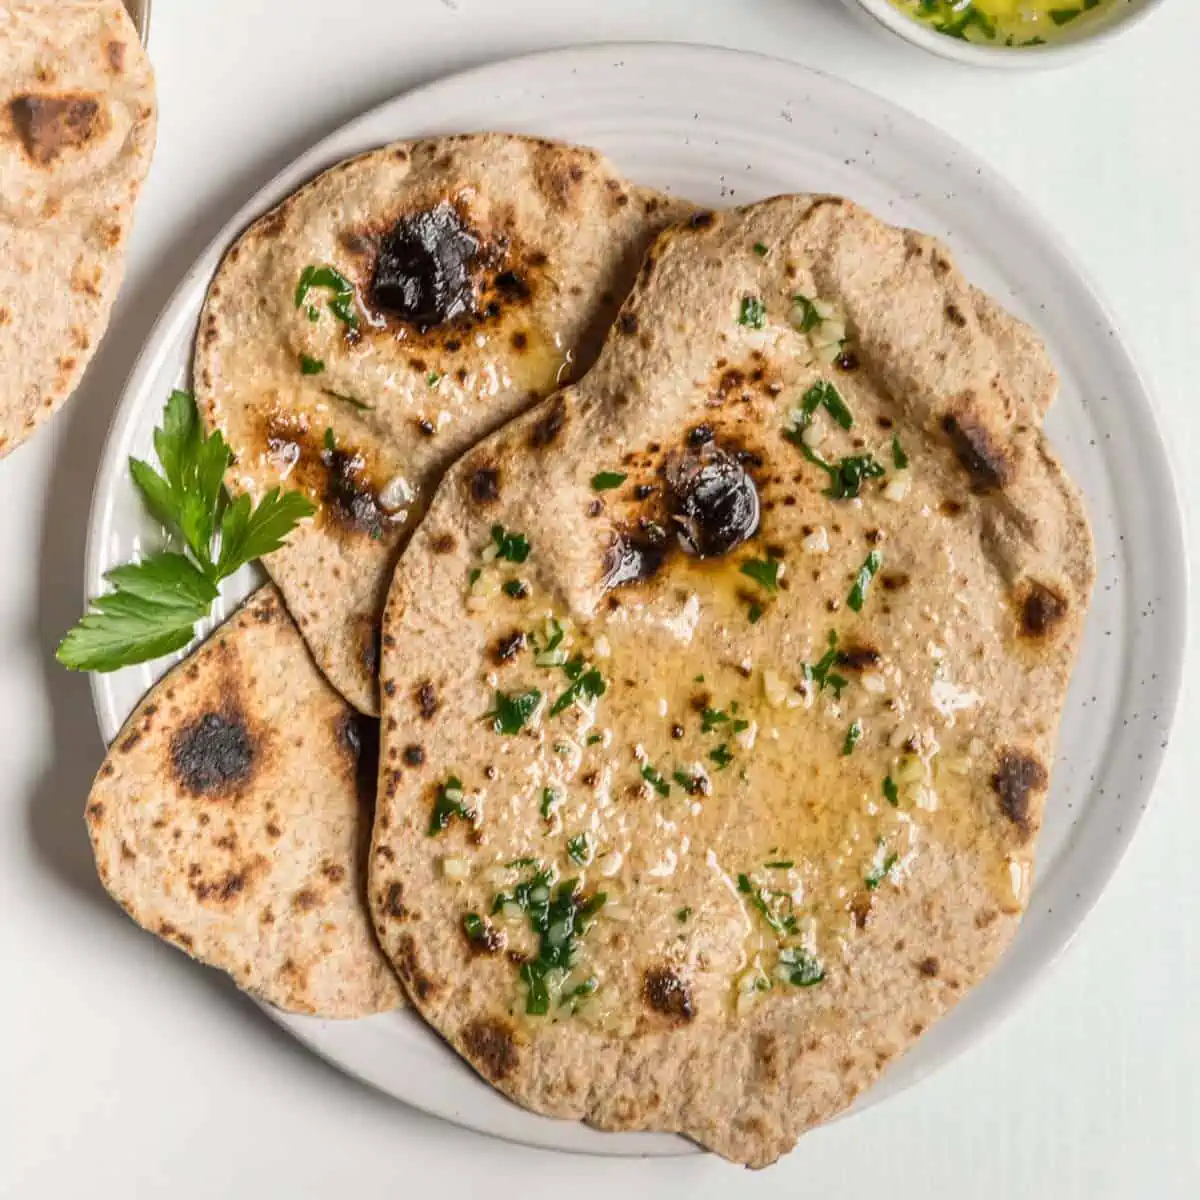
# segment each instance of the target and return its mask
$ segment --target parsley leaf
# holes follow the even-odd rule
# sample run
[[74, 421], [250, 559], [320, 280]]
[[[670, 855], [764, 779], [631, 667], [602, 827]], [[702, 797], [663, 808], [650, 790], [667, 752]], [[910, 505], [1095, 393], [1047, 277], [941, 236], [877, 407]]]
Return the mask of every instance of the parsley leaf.
[[737, 324], [758, 330], [764, 328], [766, 311], [764, 303], [756, 297], [747, 296], [742, 299]]
[[528, 594], [529, 589], [527, 584], [519, 579], [508, 579], [501, 586], [502, 591], [511, 598], [516, 599], [524, 599]]
[[650, 784], [659, 795], [665, 797], [670, 794], [670, 786], [660, 773], [650, 764], [645, 764], [641, 769], [641, 777]]
[[579, 700], [595, 699], [604, 694], [608, 687], [599, 670], [594, 667], [584, 671], [580, 660], [567, 664], [568, 675], [574, 680], [569, 687], [556, 699], [550, 710], [550, 716], [556, 716]]
[[881, 864], [871, 870], [864, 880], [865, 886], [871, 891], [876, 890], [897, 864], [899, 860], [899, 855], [893, 852], [887, 855]]
[[495, 692], [495, 707], [487, 716], [492, 719], [494, 732], [510, 736], [519, 733], [533, 715], [542, 698], [542, 692], [536, 689], [532, 689], [527, 692], [510, 694], [499, 690]]
[[581, 833], [567, 840], [566, 846], [567, 854], [571, 860], [580, 865], [585, 865], [591, 860], [591, 847], [587, 833]]
[[848, 597], [849, 607], [855, 612], [861, 612], [864, 605], [867, 591], [872, 580], [882, 565], [882, 555], [877, 551], [871, 550], [858, 572], [853, 586]]
[[276, 487], [267, 492], [252, 510], [249, 495], [241, 494], [226, 508], [221, 521], [221, 547], [216, 569], [220, 577], [228, 576], [245, 564], [279, 549], [299, 520], [312, 515], [315, 507], [302, 493], [291, 491], [285, 493]]
[[530, 545], [525, 535], [518, 533], [508, 533], [501, 524], [492, 525], [491, 535], [497, 550], [496, 558], [518, 564], [525, 562], [530, 552]]
[[818, 326], [822, 319], [815, 306], [809, 298], [803, 295], [797, 294], [792, 297], [792, 305], [799, 310], [799, 320], [793, 319], [793, 323], [799, 331], [807, 333]]
[[322, 373], [325, 369], [325, 364], [323, 360], [317, 359], [302, 353], [300, 360], [301, 373], [306, 376], [316, 375]]
[[543, 790], [540, 806], [540, 813], [545, 820], [550, 820], [553, 813], [562, 801], [561, 795], [554, 789], [546, 786]]
[[627, 479], [627, 474], [619, 472], [604, 471], [596, 474], [592, 477], [590, 482], [593, 490], [598, 491], [612, 490], [620, 486]]
[[428, 836], [434, 836], [444, 831], [455, 817], [470, 821], [472, 813], [464, 804], [463, 782], [454, 776], [450, 776], [438, 789], [428, 829]]
[[863, 735], [863, 728], [861, 720], [856, 718], [850, 726], [845, 737], [842, 750], [842, 755], [847, 756], [851, 755]]
[[890, 775], [884, 778], [882, 788], [883, 794], [888, 803], [894, 807], [898, 807], [899, 803], [899, 796], [898, 787]]
[[[795, 916], [791, 913], [782, 914], [775, 911], [775, 907], [768, 902], [768, 891], [752, 882], [747, 874], [741, 872], [738, 876], [738, 891], [750, 897], [751, 905], [758, 910], [772, 930], [781, 937], [791, 935], [796, 931], [797, 923]], [[790, 896], [785, 893], [780, 896], [789, 910], [793, 903]]]
[[724, 711], [706, 707], [702, 713], [702, 732], [707, 733], [712, 732], [720, 725], [730, 722], [730, 717]]
[[894, 467], [898, 470], [902, 470], [907, 468], [909, 463], [908, 457], [902, 448], [899, 441], [898, 436], [894, 434], [892, 440], [892, 455]]
[[151, 660], [186, 647], [193, 638], [195, 623], [206, 615], [217, 596], [219, 582], [246, 562], [278, 548], [298, 521], [315, 513], [315, 506], [301, 493], [272, 490], [253, 509], [248, 495], [229, 502], [222, 485], [224, 473], [233, 456], [219, 431], [205, 437], [191, 394], [177, 389], [170, 394], [153, 441], [162, 473], [140, 459], [130, 458], [130, 473], [148, 508], [173, 537], [182, 539], [184, 551], [164, 550], [105, 574], [114, 590], [93, 600], [88, 612], [60, 643], [56, 656], [62, 665], [74, 670], [109, 671]]
[[812, 987], [824, 981], [825, 971], [819, 960], [802, 948], [794, 947], [786, 947], [779, 952], [779, 963], [785, 968], [789, 983], [799, 987]]
[[[354, 307], [355, 290], [353, 286], [341, 273], [331, 266], [318, 266], [308, 265], [301, 273], [294, 295], [295, 307], [301, 308], [311, 288], [329, 289], [333, 294], [328, 307], [348, 328], [358, 329], [359, 319]], [[309, 320], [315, 320], [314, 307], [310, 305], [308, 309]]]
[[763, 560], [753, 559], [742, 562], [740, 572], [753, 580], [767, 590], [772, 592], [777, 591], [781, 562], [772, 557]]
[[677, 921], [684, 924], [691, 917], [693, 910], [690, 906], [686, 906], [677, 910], [675, 914]]
[[752, 248], [755, 254], [760, 257], [766, 257], [769, 252], [768, 248], [763, 242], [755, 242]]
[[834, 691], [836, 700], [840, 700], [841, 692], [848, 684], [848, 679], [832, 670], [837, 660], [837, 633], [831, 630], [828, 636], [828, 650], [816, 664], [803, 666], [803, 674], [806, 681], [815, 682], [822, 691], [827, 687]]
[[733, 755], [729, 750], [727, 744], [722, 743], [709, 753], [709, 758], [716, 764], [718, 769], [725, 769], [733, 760]]

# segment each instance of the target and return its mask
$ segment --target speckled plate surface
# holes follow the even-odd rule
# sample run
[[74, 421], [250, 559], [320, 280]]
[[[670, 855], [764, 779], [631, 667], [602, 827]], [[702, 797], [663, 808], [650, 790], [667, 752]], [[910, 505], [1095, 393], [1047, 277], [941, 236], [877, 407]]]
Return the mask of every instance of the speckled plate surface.
[[[782, 61], [702, 47], [642, 44], [557, 51], [478, 69], [402, 96], [361, 117], [303, 155], [249, 202], [188, 274], [153, 331], [122, 398], [107, 444], [93, 502], [86, 569], [88, 595], [102, 591], [104, 571], [129, 559], [157, 535], [128, 479], [127, 456], [152, 454], [151, 435], [170, 387], [187, 385], [192, 341], [205, 290], [224, 250], [242, 227], [312, 175], [339, 159], [396, 138], [479, 130], [529, 132], [589, 144], [607, 153], [629, 178], [713, 205], [734, 204], [789, 190], [844, 193], [894, 223], [907, 224], [946, 239], [967, 276], [1041, 331], [1062, 374], [1062, 390], [1047, 423], [1048, 435], [1085, 496], [1095, 534], [1099, 576], [1082, 652], [1064, 715], [1032, 902], [1018, 938], [993, 975], [892, 1067], [858, 1108], [893, 1096], [959, 1053], [1002, 1015], [1063, 949], [1111, 876], [1146, 806], [1166, 742], [1179, 684], [1187, 612], [1185, 551], [1170, 470], [1145, 388], [1101, 301], [1050, 231], [1013, 190], [961, 147], [916, 118], [840, 81]], [[271, 1014], [325, 1058], [404, 1101], [466, 1126], [535, 1145], [604, 1154], [671, 1155], [695, 1149], [668, 1135], [606, 1133], [525, 1113], [488, 1087], [409, 1011], [347, 1024]], [[92, 678], [100, 729], [109, 740], [148, 687], [174, 660]], [[224, 588], [220, 611], [231, 610], [257, 580], [248, 568]]]

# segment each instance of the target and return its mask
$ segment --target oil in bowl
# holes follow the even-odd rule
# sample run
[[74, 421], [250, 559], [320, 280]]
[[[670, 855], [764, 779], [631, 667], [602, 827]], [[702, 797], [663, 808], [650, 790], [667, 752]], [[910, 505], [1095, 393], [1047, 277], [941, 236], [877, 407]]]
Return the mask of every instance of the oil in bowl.
[[943, 35], [980, 45], [1018, 47], [1047, 45], [1078, 30], [1082, 31], [1082, 25], [1105, 14], [1123, 0], [889, 0], [894, 7], [917, 22]]

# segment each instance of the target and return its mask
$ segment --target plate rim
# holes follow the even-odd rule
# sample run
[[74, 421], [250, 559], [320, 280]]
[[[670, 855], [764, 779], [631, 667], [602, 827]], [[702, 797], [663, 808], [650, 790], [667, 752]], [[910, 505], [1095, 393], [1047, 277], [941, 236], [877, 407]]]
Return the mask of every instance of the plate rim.
[[[698, 68], [746, 61], [793, 74], [798, 86], [815, 81], [835, 102], [846, 96], [870, 106], [934, 150], [946, 150], [974, 169], [990, 196], [1053, 253], [1105, 320], [1140, 394], [1139, 435], [1163, 466], [1156, 480], [1155, 511], [1163, 521], [1161, 543], [1174, 551], [1164, 557], [1162, 587], [1170, 602], [1158, 620], [1169, 623], [1167, 643], [1180, 647], [1161, 683], [1164, 741], [1149, 748], [1139, 805], [1131, 806], [1122, 838], [1112, 841], [1081, 889], [1075, 905], [1057, 921], [1058, 938], [1034, 970], [1012, 981], [1006, 1002], [983, 1010], [975, 1019], [972, 1036], [931, 1069], [943, 1067], [997, 1028], [1059, 964], [1128, 853], [1153, 799], [1177, 713], [1189, 640], [1190, 573], [1176, 466], [1156, 402], [1134, 349], [1087, 268], [1030, 200], [970, 147], [893, 100], [814, 67], [777, 56], [701, 43], [654, 40], [639, 42], [608, 41], [555, 47], [490, 61], [425, 82], [378, 103], [324, 135], [269, 178], [231, 216], [190, 265], [147, 334], [126, 379], [105, 436], [90, 500], [83, 578], [85, 607], [102, 561], [100, 538], [105, 497], [114, 495], [113, 478], [125, 469], [125, 460], [113, 452], [126, 427], [134, 422], [135, 406], [126, 402], [154, 376], [157, 362], [177, 341], [168, 330], [188, 321], [186, 295], [214, 273], [227, 247], [246, 226], [320, 171], [347, 156], [334, 147], [401, 104], [436, 101], [439, 95], [527, 71], [531, 79], [542, 64], [613, 67], [612, 59], [654, 58], [694, 59]], [[680, 1156], [699, 1152], [701, 1147], [669, 1133], [611, 1133], [608, 1149], [600, 1145], [567, 1148], [544, 1140], [499, 1131], [461, 1112], [396, 1094], [376, 1079], [334, 1057], [300, 1018], [256, 1001], [268, 1016], [319, 1057], [371, 1087], [418, 1110], [495, 1138], [562, 1152], [621, 1157]], [[100, 693], [101, 677], [92, 673], [89, 684], [98, 725], [107, 745], [110, 720]], [[642, 1140], [644, 1149], [624, 1148], [628, 1138]], [[930, 1072], [923, 1072], [907, 1086], [920, 1082]]]

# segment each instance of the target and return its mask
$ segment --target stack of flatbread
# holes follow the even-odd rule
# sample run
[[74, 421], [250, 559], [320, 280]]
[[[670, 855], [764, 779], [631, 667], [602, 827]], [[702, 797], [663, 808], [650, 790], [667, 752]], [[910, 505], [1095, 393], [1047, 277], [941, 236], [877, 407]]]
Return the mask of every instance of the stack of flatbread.
[[87, 806], [101, 878], [136, 920], [281, 1008], [333, 1017], [367, 1015], [408, 1001], [486, 1080], [529, 1109], [610, 1129], [675, 1130], [737, 1162], [764, 1166], [848, 1104], [990, 969], [1011, 939], [1027, 903], [1057, 724], [1092, 585], [1091, 539], [1082, 505], [1040, 431], [1056, 378], [1038, 338], [966, 282], [936, 240], [887, 226], [840, 197], [788, 196], [717, 214], [632, 186], [591, 150], [487, 134], [392, 145], [332, 168], [253, 225], [230, 251], [212, 284], [199, 329], [194, 374], [201, 416], [236, 452], [227, 485], [256, 498], [275, 485], [305, 490], [320, 509], [264, 566], [274, 582], [154, 688], [113, 744]]

